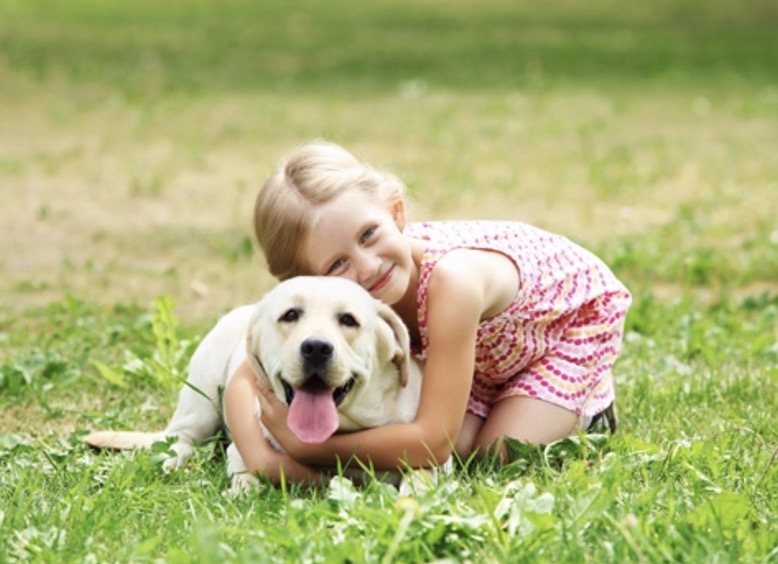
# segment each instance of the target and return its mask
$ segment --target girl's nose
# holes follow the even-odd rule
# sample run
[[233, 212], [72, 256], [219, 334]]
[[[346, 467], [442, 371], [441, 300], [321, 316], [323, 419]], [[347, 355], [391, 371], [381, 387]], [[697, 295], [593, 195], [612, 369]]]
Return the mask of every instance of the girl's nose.
[[381, 262], [379, 258], [371, 253], [362, 252], [353, 259], [355, 268], [357, 274], [358, 282], [361, 286], [366, 282], [374, 278], [380, 267]]

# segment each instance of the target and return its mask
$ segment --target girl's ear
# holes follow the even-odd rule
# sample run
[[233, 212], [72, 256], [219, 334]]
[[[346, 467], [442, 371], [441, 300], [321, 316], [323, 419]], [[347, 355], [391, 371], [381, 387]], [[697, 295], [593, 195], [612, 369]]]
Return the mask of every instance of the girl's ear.
[[393, 218], [395, 223], [400, 230], [404, 229], [407, 223], [405, 200], [401, 198], [399, 198], [390, 205], [389, 210]]

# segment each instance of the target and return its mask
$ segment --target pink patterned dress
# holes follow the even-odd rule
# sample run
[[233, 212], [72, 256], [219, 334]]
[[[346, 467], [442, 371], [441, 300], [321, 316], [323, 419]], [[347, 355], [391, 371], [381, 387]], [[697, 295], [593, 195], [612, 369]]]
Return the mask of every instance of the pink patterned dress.
[[450, 250], [465, 248], [499, 251], [514, 261], [518, 269], [520, 282], [515, 299], [502, 313], [481, 322], [477, 332], [474, 376], [467, 411], [486, 419], [494, 403], [509, 396], [527, 396], [541, 399], [565, 408], [583, 417], [591, 417], [603, 411], [616, 398], [611, 368], [620, 351], [625, 317], [631, 302], [630, 293], [599, 258], [565, 238], [519, 222], [477, 221], [443, 221], [410, 224], [403, 234], [426, 242], [421, 268], [417, 302], [421, 339], [420, 348], [413, 353], [422, 360], [426, 357], [429, 338], [427, 323], [427, 290], [430, 276], [438, 261]]

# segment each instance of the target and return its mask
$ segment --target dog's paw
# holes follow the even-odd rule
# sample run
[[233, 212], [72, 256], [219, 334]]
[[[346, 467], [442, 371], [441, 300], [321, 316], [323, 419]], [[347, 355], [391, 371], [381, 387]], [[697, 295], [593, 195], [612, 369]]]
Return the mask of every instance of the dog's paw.
[[252, 474], [248, 472], [242, 472], [240, 473], [232, 474], [231, 479], [231, 485], [229, 491], [229, 496], [236, 497], [248, 494], [256, 490], [260, 484], [259, 480]]
[[450, 461], [438, 468], [416, 469], [410, 469], [403, 472], [401, 481], [398, 487], [399, 493], [401, 497], [412, 496], [419, 496], [432, 489], [438, 484], [440, 471], [446, 474], [450, 472]]
[[193, 448], [191, 445], [184, 443], [177, 443], [172, 446], [168, 454], [166, 454], [162, 464], [163, 470], [168, 473], [175, 471], [183, 467], [193, 453]]

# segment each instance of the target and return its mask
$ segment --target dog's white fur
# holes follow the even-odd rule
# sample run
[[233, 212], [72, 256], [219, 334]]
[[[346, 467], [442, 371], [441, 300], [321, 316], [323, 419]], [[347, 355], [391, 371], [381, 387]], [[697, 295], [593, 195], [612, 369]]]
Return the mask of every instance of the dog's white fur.
[[[195, 443], [214, 435], [222, 425], [220, 412], [221, 393], [236, 370], [247, 357], [259, 374], [265, 374], [274, 393], [284, 402], [290, 386], [295, 392], [305, 386], [312, 370], [301, 354], [303, 344], [312, 341], [331, 344], [333, 354], [324, 367], [315, 368], [316, 375], [333, 393], [347, 391], [337, 409], [339, 432], [413, 420], [418, 407], [422, 371], [410, 355], [408, 332], [401, 320], [390, 307], [374, 299], [358, 285], [338, 277], [297, 277], [278, 284], [256, 304], [239, 307], [226, 314], [204, 338], [190, 361], [188, 382], [181, 391], [177, 408], [166, 430], [157, 433], [101, 431], [85, 436], [85, 442], [97, 448], [129, 449], [149, 446], [157, 441], [175, 436], [174, 455], [164, 463], [168, 469], [181, 467], [192, 454]], [[243, 489], [257, 481], [247, 470], [233, 443], [228, 448], [228, 470], [234, 491]]]

